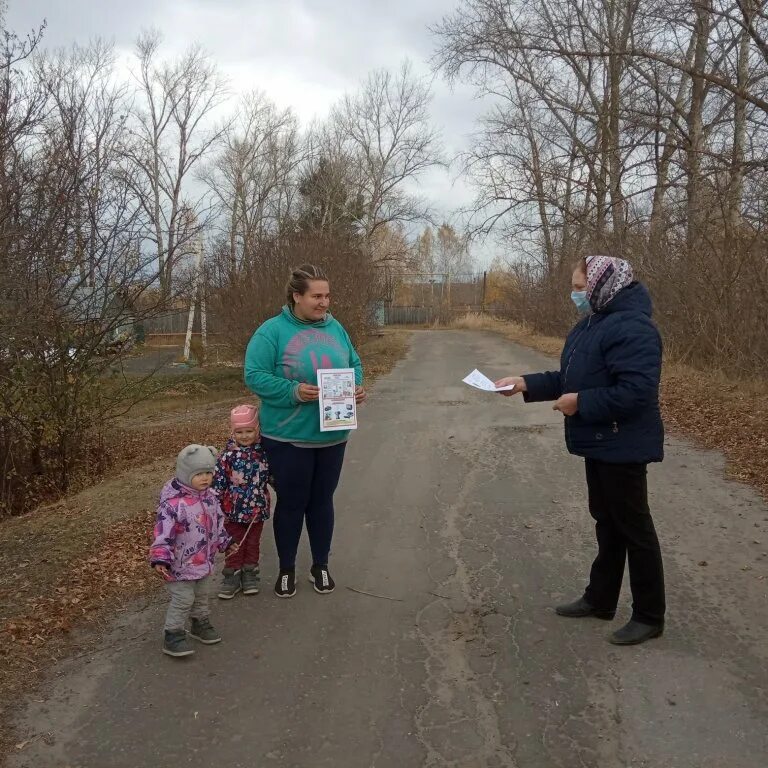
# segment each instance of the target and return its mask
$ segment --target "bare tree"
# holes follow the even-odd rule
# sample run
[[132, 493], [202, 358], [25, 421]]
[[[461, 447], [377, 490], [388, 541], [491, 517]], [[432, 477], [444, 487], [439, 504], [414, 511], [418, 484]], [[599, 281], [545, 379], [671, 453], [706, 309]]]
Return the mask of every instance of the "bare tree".
[[[517, 226], [543, 242], [548, 272], [555, 269], [562, 241], [570, 244], [577, 224], [586, 233], [620, 243], [626, 235], [627, 204], [626, 177], [632, 166], [636, 146], [621, 129], [627, 113], [627, 57], [610, 53], [626, 44], [635, 19], [636, 3], [597, 2], [566, 5], [545, 0], [522, 4], [492, 0], [466, 3], [459, 12], [447, 18], [435, 29], [442, 42], [434, 63], [452, 79], [465, 75], [485, 94], [496, 99], [496, 105], [484, 121], [483, 129], [465, 161], [469, 171], [482, 180], [473, 214], [482, 216], [475, 230], [485, 234], [513, 213]], [[571, 52], [583, 48], [604, 52], [601, 58], [583, 58]]]
[[[115, 82], [110, 47], [98, 42], [51, 55], [40, 55], [34, 62], [4, 70], [0, 122], [3, 126], [0, 189], [0, 464], [0, 514], [21, 510], [41, 496], [68, 490], [86, 470], [96, 473], [109, 460], [102, 433], [102, 424], [132, 403], [141, 383], [120, 375], [123, 345], [134, 323], [157, 312], [163, 303], [151, 287], [157, 280], [157, 259], [141, 251], [147, 223], [141, 200], [127, 181], [135, 170], [125, 154], [126, 89]], [[28, 57], [32, 45], [6, 35], [5, 64]]]
[[[216, 146], [226, 131], [226, 125], [213, 125], [214, 114], [226, 95], [226, 83], [200, 46], [193, 46], [176, 62], [157, 61], [162, 40], [157, 31], [143, 33], [135, 44], [139, 68], [136, 75], [139, 106], [136, 110], [133, 131], [134, 143], [129, 156], [142, 171], [142, 184], [137, 188], [145, 210], [152, 223], [151, 240], [158, 260], [161, 290], [167, 295], [170, 291], [174, 268], [182, 257], [188, 253], [191, 244], [200, 233], [204, 206], [200, 196], [194, 197], [190, 184], [194, 170]], [[190, 210], [195, 213], [194, 218], [186, 215]]]
[[458, 233], [449, 223], [443, 223], [438, 227], [435, 240], [436, 244], [436, 263], [437, 271], [450, 275], [453, 280], [459, 275], [468, 276], [473, 270], [473, 264], [469, 249], [468, 238]]
[[260, 93], [252, 93], [245, 97], [238, 117], [224, 134], [221, 151], [203, 175], [218, 203], [221, 227], [227, 242], [230, 275], [236, 275], [242, 265], [252, 259], [262, 239], [276, 235], [285, 221], [293, 215], [300, 168], [305, 156], [305, 146], [300, 136], [297, 119], [291, 110], [280, 111]]
[[478, 191], [470, 222], [471, 232], [502, 235], [514, 249], [516, 277], [526, 296], [522, 301], [551, 332], [568, 325], [567, 303], [554, 301], [562, 292], [563, 266], [586, 247], [615, 249], [632, 256], [662, 305], [662, 323], [680, 345], [680, 357], [719, 362], [728, 359], [751, 365], [768, 352], [753, 329], [765, 329], [765, 315], [753, 311], [766, 283], [764, 198], [766, 183], [765, 149], [768, 144], [767, 61], [763, 45], [768, 24], [762, 3], [750, 0], [566, 0], [466, 0], [435, 29], [440, 43], [434, 64], [450, 78], [465, 77], [494, 102], [464, 163]]
[[364, 201], [360, 215], [360, 225], [369, 241], [378, 228], [388, 223], [421, 221], [429, 217], [429, 208], [423, 200], [411, 191], [413, 182], [426, 170], [441, 163], [439, 134], [430, 124], [428, 109], [431, 96], [429, 86], [414, 76], [410, 63], [404, 63], [396, 74], [383, 69], [371, 73], [357, 93], [345, 96], [333, 111], [331, 136], [335, 145], [332, 154], [352, 166], [350, 176], [353, 186]]

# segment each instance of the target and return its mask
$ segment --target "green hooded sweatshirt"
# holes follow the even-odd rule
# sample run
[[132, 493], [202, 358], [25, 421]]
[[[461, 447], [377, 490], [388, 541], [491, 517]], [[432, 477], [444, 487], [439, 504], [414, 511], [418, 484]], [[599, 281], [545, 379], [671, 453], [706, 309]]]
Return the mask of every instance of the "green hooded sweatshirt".
[[263, 436], [288, 442], [325, 444], [345, 439], [349, 433], [343, 431], [324, 433], [320, 431], [320, 419], [317, 401], [305, 403], [298, 400], [298, 388], [301, 383], [317, 385], [317, 370], [331, 368], [354, 368], [356, 384], [361, 385], [363, 380], [362, 364], [346, 330], [329, 312], [322, 321], [306, 322], [298, 319], [288, 306], [284, 306], [281, 313], [263, 323], [256, 331], [247, 346], [244, 367], [245, 384], [261, 399], [260, 422]]

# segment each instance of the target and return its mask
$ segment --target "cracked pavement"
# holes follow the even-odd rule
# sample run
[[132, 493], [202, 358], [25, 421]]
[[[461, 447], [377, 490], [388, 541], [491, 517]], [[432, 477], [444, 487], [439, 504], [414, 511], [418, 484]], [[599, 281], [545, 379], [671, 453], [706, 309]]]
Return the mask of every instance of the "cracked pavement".
[[[152, 764], [361, 768], [764, 768], [768, 761], [768, 610], [768, 508], [751, 489], [724, 479], [722, 457], [669, 438], [667, 461], [650, 469], [651, 503], [665, 558], [669, 615], [665, 637], [631, 649], [609, 646], [606, 635], [628, 617], [630, 597], [625, 589], [615, 623], [556, 618], [551, 605], [580, 595], [594, 549], [581, 461], [565, 453], [560, 417], [546, 405], [530, 405], [467, 388], [460, 379], [476, 366], [492, 377], [551, 367], [553, 361], [489, 333], [436, 331], [415, 333], [408, 357], [378, 384], [350, 446], [337, 502], [337, 526], [331, 565], [338, 589], [332, 596], [316, 596], [303, 574], [294, 600], [277, 600], [271, 591], [276, 566], [270, 529], [264, 531], [263, 594], [213, 602], [213, 619], [225, 641], [182, 661], [159, 653], [164, 594], [117, 617], [95, 652], [63, 664], [19, 711], [19, 734], [30, 743], [8, 761], [11, 767], [130, 768]], [[298, 563], [308, 571], [308, 550], [303, 541]]]

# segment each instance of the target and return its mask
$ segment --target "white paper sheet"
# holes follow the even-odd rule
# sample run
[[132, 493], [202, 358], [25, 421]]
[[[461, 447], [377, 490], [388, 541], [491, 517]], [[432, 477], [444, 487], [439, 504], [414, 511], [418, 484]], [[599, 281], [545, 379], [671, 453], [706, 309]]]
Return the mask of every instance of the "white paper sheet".
[[514, 385], [509, 385], [497, 388], [494, 383], [486, 376], [478, 370], [475, 369], [463, 379], [463, 382], [473, 387], [484, 391], [495, 392], [509, 391], [514, 389]]

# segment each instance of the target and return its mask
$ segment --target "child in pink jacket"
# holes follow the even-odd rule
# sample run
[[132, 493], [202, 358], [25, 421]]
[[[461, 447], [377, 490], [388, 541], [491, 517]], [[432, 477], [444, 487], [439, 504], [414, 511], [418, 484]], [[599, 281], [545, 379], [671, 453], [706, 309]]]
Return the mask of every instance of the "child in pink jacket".
[[211, 624], [209, 617], [208, 595], [216, 552], [237, 549], [224, 527], [224, 517], [216, 495], [211, 487], [217, 454], [214, 448], [192, 444], [183, 449], [177, 457], [176, 476], [162, 488], [149, 558], [151, 566], [165, 579], [170, 596], [170, 604], [166, 615], [163, 652], [175, 658], [194, 654], [187, 638], [186, 627], [187, 619], [191, 617], [190, 636], [205, 644], [213, 644], [221, 641], [221, 637]]

